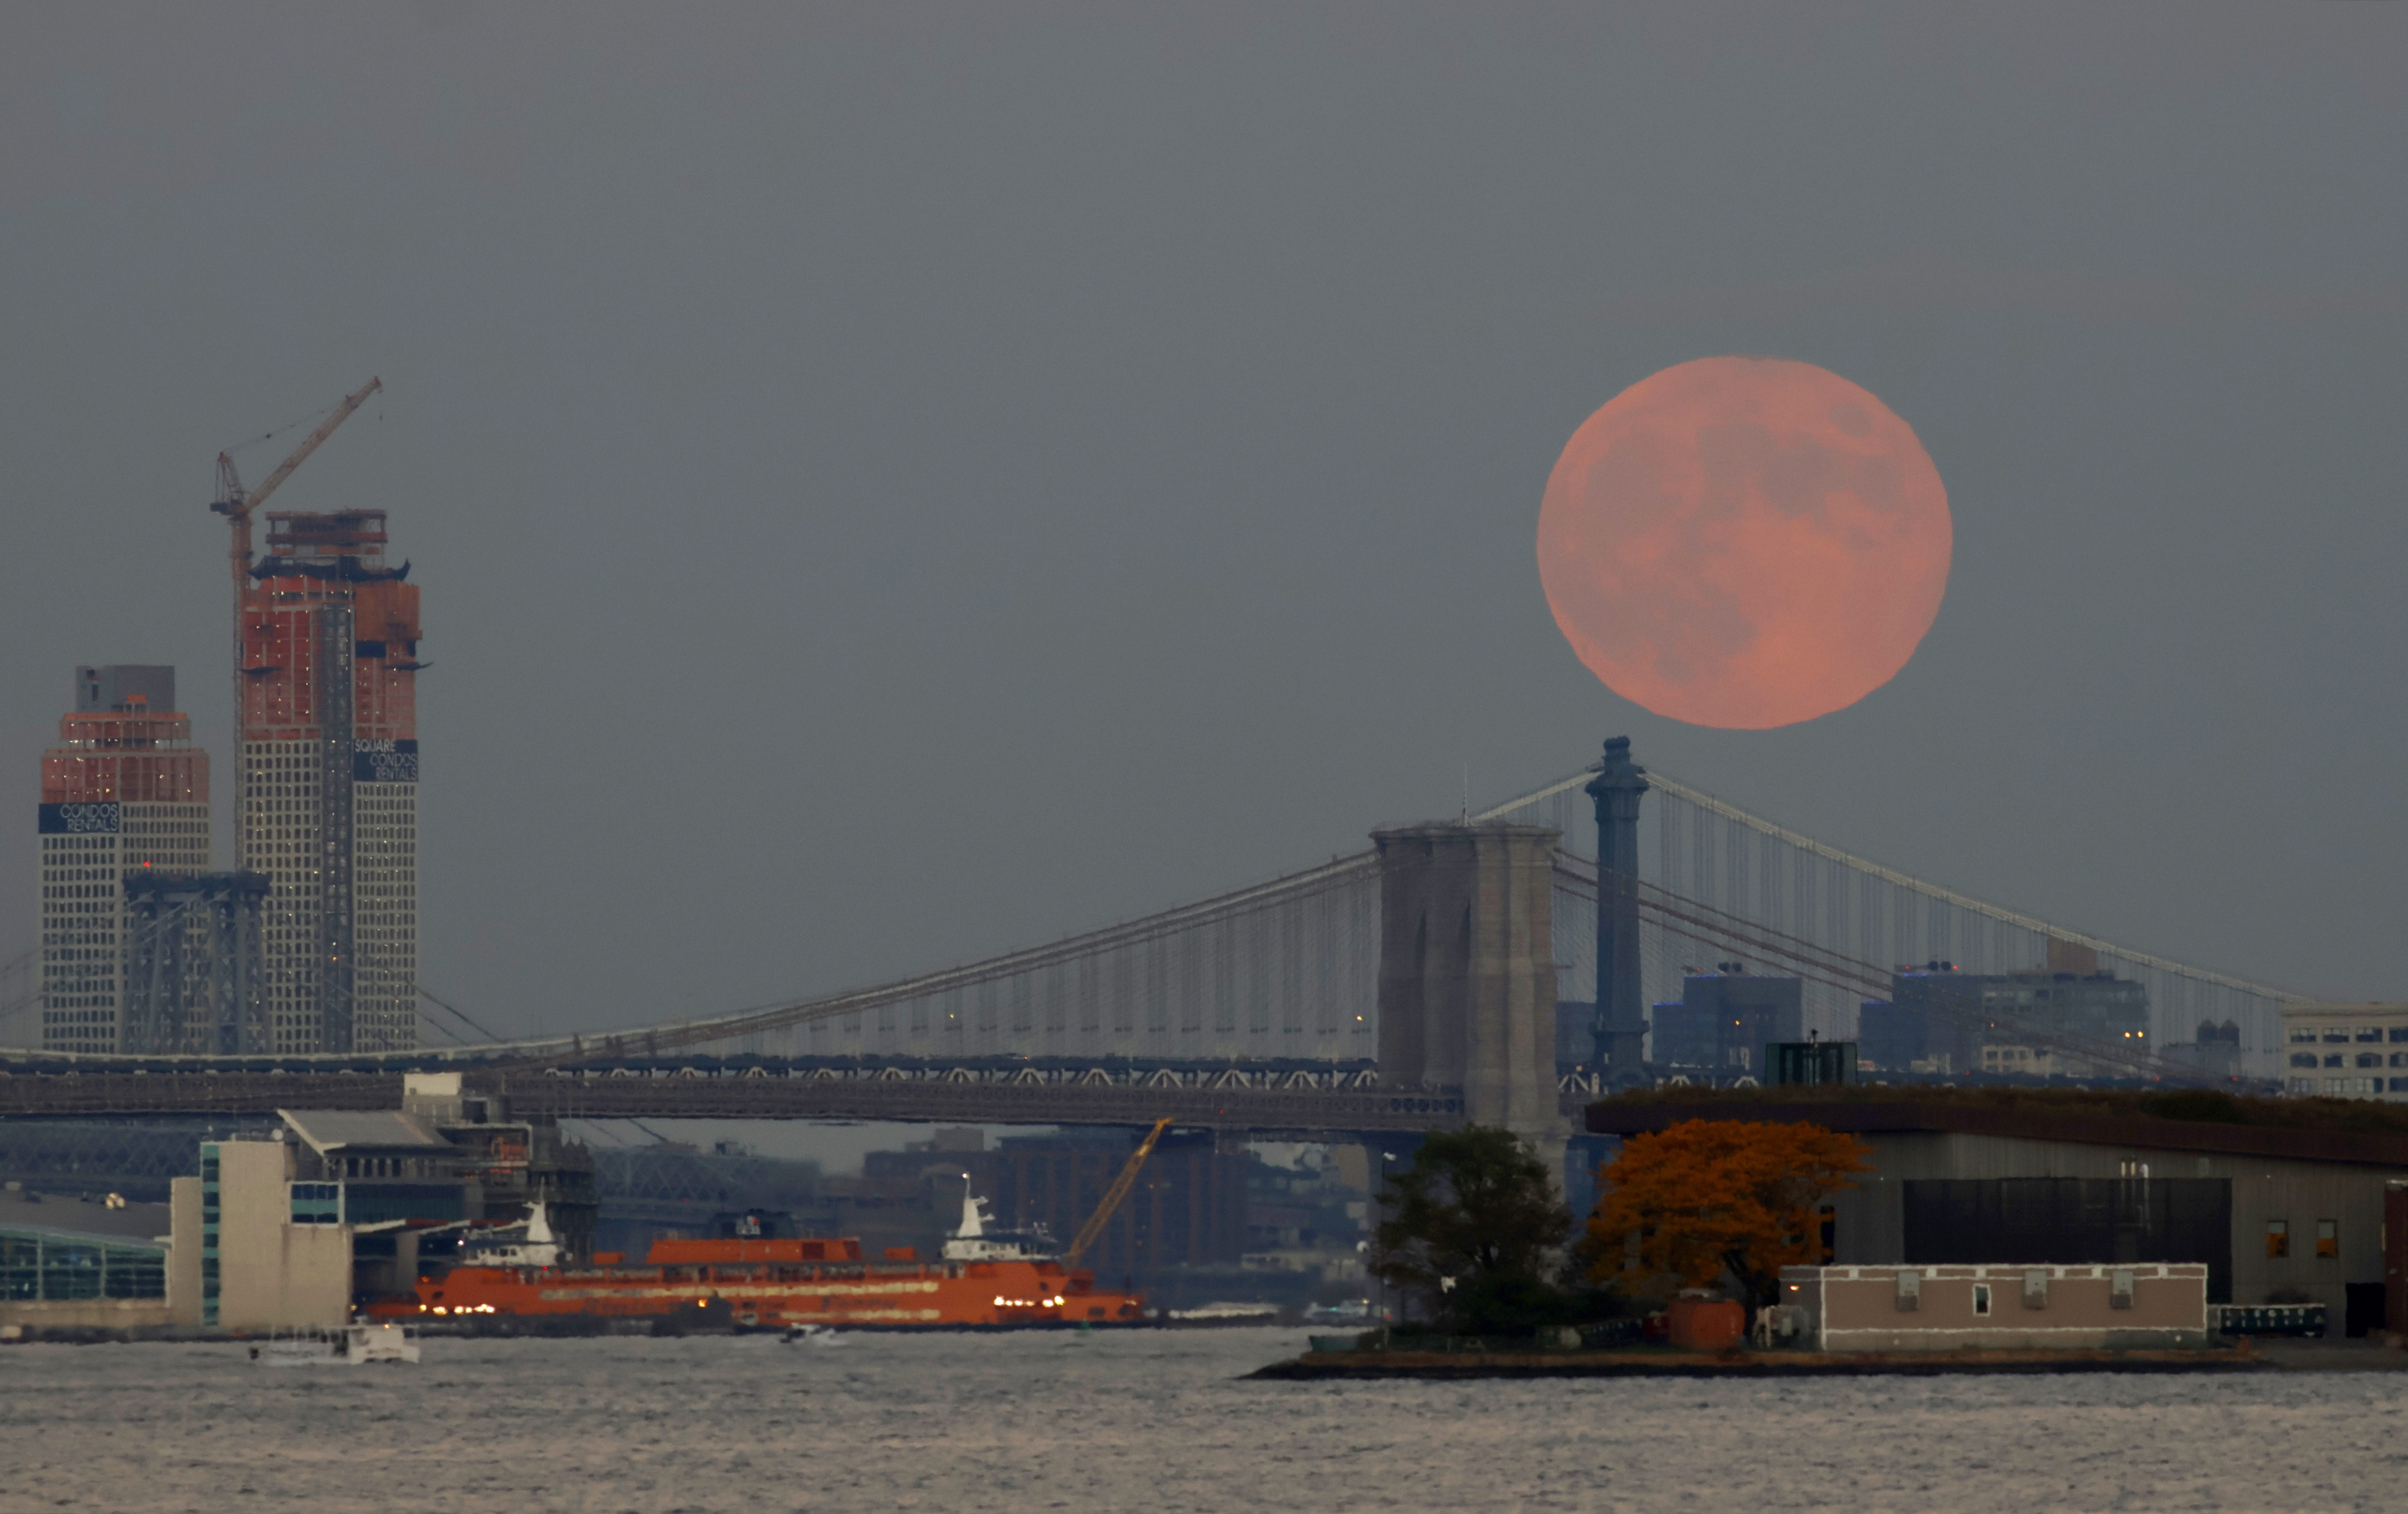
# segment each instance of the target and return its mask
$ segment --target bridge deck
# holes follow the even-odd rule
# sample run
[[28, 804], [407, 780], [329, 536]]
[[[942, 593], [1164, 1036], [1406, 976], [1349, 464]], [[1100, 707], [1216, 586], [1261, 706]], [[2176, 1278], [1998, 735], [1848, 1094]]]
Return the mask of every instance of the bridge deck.
[[[501, 1077], [501, 1092], [515, 1116], [566, 1118], [831, 1120], [909, 1122], [1143, 1125], [1168, 1114], [1180, 1125], [1258, 1136], [1312, 1136], [1354, 1132], [1412, 1132], [1448, 1128], [1463, 1122], [1460, 1096], [1401, 1090], [1159, 1087], [1124, 1083], [1043, 1084], [785, 1078], [569, 1078], [521, 1073]], [[280, 1108], [398, 1108], [402, 1083], [399, 1075], [195, 1074], [179, 1075], [100, 1074], [0, 1078], [0, 1117], [69, 1118], [265, 1114]], [[1591, 1095], [1567, 1093], [1565, 1114], [1576, 1118]]]

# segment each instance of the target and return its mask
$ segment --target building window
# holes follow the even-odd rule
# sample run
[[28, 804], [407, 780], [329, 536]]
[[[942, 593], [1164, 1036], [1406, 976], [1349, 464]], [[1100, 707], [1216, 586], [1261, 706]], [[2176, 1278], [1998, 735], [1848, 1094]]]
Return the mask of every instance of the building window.
[[2289, 1255], [2289, 1242], [2286, 1220], [2272, 1220], [2267, 1222], [2265, 1236], [2266, 1255], [2268, 1259], [2285, 1259]]
[[2328, 1044], [2347, 1042], [2352, 1038], [2348, 1027], [2328, 1027], [2324, 1031], [2323, 1041]]
[[2319, 1259], [2339, 1259], [2340, 1250], [2336, 1220], [2324, 1219], [2318, 1221], [2316, 1225], [2315, 1254]]
[[2388, 1033], [2388, 1040], [2393, 1043], [2408, 1042], [2408, 1025], [2389, 1026]]
[[2355, 1060], [2356, 1065], [2361, 1068], [2373, 1068], [2383, 1066], [2383, 1057], [2381, 1053], [2372, 1052], [2357, 1053]]
[[1992, 1293], [1991, 1286], [1986, 1283], [1976, 1283], [1973, 1288], [1973, 1311], [1976, 1316], [1987, 1316], [1991, 1313]]
[[2383, 1038], [2383, 1029], [2374, 1025], [2358, 1028], [2355, 1039], [2359, 1042], [2380, 1042]]
[[2315, 1068], [2318, 1064], [2318, 1057], [2313, 1052], [2296, 1053], [2290, 1056], [2289, 1064], [2294, 1067]]
[[2345, 1057], [2342, 1054], [2336, 1053], [2325, 1056], [2323, 1064], [2327, 1067], [2337, 1068], [2345, 1065]]

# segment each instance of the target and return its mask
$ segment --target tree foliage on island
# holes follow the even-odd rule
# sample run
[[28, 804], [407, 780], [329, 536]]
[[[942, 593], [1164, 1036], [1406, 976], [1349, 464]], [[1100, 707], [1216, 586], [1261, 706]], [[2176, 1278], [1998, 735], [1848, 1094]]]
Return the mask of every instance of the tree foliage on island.
[[1817, 1204], [1867, 1168], [1868, 1147], [1855, 1138], [1812, 1124], [1688, 1120], [1659, 1133], [1633, 1136], [1599, 1173], [1600, 1199], [1580, 1248], [1592, 1280], [1631, 1283], [1670, 1272], [1689, 1286], [1711, 1286], [1728, 1270], [1759, 1304], [1773, 1299], [1780, 1267], [1820, 1261]]
[[1547, 1323], [1569, 1322], [1579, 1304], [1554, 1282], [1572, 1226], [1546, 1164], [1527, 1144], [1507, 1130], [1472, 1125], [1427, 1136], [1410, 1167], [1389, 1178], [1382, 1193], [1383, 1220], [1375, 1229], [1370, 1271], [1393, 1287], [1420, 1296], [1446, 1323], [1473, 1334], [1515, 1334]]

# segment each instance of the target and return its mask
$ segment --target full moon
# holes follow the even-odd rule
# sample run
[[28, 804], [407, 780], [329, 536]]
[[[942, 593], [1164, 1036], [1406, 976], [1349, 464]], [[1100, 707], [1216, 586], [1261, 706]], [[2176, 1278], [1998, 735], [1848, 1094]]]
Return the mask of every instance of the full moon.
[[1548, 478], [1536, 547], [1541, 583], [1556, 622], [1581, 661], [1612, 691], [1660, 715], [1710, 728], [1767, 729], [1810, 720], [1852, 706], [1899, 673], [1934, 621], [1947, 584], [1954, 534], [1945, 493], [1935, 466], [1909, 426], [1869, 392], [1813, 364], [1728, 356], [1697, 360], [1662, 370], [1618, 394], [1577, 428]]

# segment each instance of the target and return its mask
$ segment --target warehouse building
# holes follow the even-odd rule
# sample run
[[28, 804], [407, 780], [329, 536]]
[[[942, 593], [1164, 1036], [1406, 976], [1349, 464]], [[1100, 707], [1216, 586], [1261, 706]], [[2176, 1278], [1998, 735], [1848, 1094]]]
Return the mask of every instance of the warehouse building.
[[2385, 1185], [2408, 1178], [2408, 1136], [2105, 1113], [2101, 1105], [2000, 1104], [1939, 1091], [1914, 1099], [1824, 1098], [1795, 1089], [1796, 1098], [1604, 1101], [1587, 1110], [1591, 1133], [1628, 1137], [1688, 1120], [1809, 1122], [1856, 1136], [1870, 1147], [1872, 1170], [1829, 1200], [1823, 1215], [1828, 1261], [1839, 1265], [2048, 1265], [2194, 1263], [2206, 1265], [2210, 1304], [2318, 1303], [2353, 1335], [2385, 1327]]

